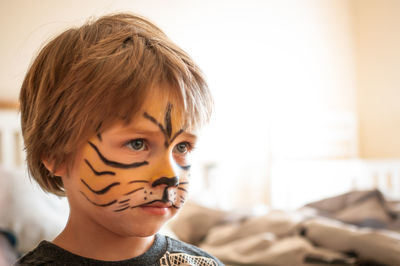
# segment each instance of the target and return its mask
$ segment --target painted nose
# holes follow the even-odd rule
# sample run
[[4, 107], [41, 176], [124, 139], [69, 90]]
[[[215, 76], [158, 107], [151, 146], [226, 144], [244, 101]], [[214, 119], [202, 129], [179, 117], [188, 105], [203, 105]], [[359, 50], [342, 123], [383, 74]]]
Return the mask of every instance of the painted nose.
[[177, 186], [179, 183], [179, 179], [175, 176], [173, 177], [162, 177], [157, 179], [152, 183], [152, 187], [155, 187], [161, 185], [167, 185], [165, 186], [170, 187]]
[[173, 158], [167, 154], [166, 154], [160, 158], [159, 159], [154, 166], [151, 181], [152, 187], [161, 186], [159, 185], [164, 185], [168, 187], [177, 186], [179, 183], [179, 172], [176, 166]]

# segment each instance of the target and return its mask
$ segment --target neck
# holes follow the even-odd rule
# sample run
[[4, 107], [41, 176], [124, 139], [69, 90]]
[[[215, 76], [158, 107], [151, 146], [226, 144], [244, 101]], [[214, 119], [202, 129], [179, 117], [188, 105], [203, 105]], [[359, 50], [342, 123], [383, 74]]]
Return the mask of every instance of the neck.
[[143, 237], [122, 236], [114, 233], [105, 228], [102, 225], [92, 222], [83, 221], [82, 216], [75, 220], [72, 212], [66, 226], [60, 235], [57, 236], [53, 241], [54, 244], [74, 254], [84, 257], [106, 261], [117, 261], [129, 259], [143, 254], [150, 248], [154, 240], [154, 235]]

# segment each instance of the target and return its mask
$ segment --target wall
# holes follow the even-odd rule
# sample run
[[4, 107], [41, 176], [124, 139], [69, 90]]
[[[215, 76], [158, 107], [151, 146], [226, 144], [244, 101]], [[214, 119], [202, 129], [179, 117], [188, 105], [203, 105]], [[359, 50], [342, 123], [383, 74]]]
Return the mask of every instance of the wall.
[[357, 66], [357, 74], [358, 84], [357, 89], [359, 128], [359, 154], [361, 158], [400, 158], [400, 55], [400, 1], [394, 0], [356, 0], [352, 2], [355, 33], [355, 51]]
[[[45, 41], [68, 26], [81, 24], [86, 17], [121, 10], [129, 10], [147, 16], [162, 28], [168, 35], [191, 55], [204, 71], [215, 97], [216, 109], [210, 125], [205, 131], [197, 152], [200, 165], [206, 165], [208, 169], [197, 169], [198, 174], [207, 170], [210, 183], [198, 185], [200, 196], [206, 201], [218, 201], [221, 207], [245, 206], [260, 202], [268, 203], [269, 170], [272, 152], [275, 158], [296, 155], [303, 156], [327, 154], [332, 155], [325, 147], [326, 139], [317, 142], [323, 132], [331, 132], [324, 127], [327, 116], [334, 121], [355, 117], [355, 72], [349, 2], [345, 0], [261, 1], [254, 0], [244, 1], [222, 1], [172, 0], [168, 1], [160, 0], [141, 1], [135, 0], [92, 0], [86, 1], [16, 0], [0, 2], [0, 35], [5, 36], [0, 45], [0, 99], [17, 100], [19, 87], [32, 57]], [[340, 151], [333, 154], [351, 154], [347, 151]], [[204, 190], [210, 190], [209, 196], [205, 196]], [[275, 151], [270, 147], [275, 144]]]

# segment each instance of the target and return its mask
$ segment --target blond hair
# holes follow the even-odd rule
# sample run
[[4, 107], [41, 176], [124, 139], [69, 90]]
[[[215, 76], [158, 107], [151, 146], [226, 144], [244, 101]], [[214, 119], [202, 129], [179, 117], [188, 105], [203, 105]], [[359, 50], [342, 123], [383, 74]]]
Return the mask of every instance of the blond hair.
[[[128, 119], [134, 116], [140, 109], [143, 101], [155, 86], [174, 97], [179, 104], [180, 112], [188, 125], [194, 127], [198, 126], [207, 120], [211, 114], [212, 99], [206, 83], [200, 70], [189, 56], [172, 42], [168, 38], [159, 28], [144, 18], [133, 14], [121, 13], [101, 17], [78, 28], [69, 29], [51, 41], [41, 50], [28, 71], [23, 83], [20, 94], [21, 121], [29, 172], [44, 190], [60, 195], [64, 194], [62, 179], [53, 175], [42, 163], [43, 159], [51, 161], [55, 169], [74, 155], [78, 147], [98, 132], [105, 129], [120, 119]], [[161, 84], [166, 84], [169, 86], [156, 86]]]

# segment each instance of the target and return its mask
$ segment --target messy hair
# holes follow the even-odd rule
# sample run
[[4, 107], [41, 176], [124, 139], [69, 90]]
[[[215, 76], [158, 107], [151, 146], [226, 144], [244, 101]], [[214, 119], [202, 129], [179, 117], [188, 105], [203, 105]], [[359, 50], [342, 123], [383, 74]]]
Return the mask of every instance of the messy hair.
[[51, 161], [54, 169], [69, 160], [80, 146], [91, 137], [110, 126], [118, 120], [128, 120], [136, 114], [142, 106], [143, 101], [155, 87], [161, 92], [172, 96], [177, 104], [178, 111], [188, 127], [197, 127], [208, 120], [212, 109], [212, 99], [206, 83], [200, 70], [190, 57], [170, 40], [159, 28], [143, 17], [126, 13], [106, 15], [96, 20], [91, 20], [79, 28], [70, 28], [52, 40], [41, 50], [29, 69], [23, 82], [20, 94], [21, 123], [27, 157], [28, 171], [44, 190], [62, 196], [64, 191], [61, 177], [55, 176], [43, 164], [43, 159]]

